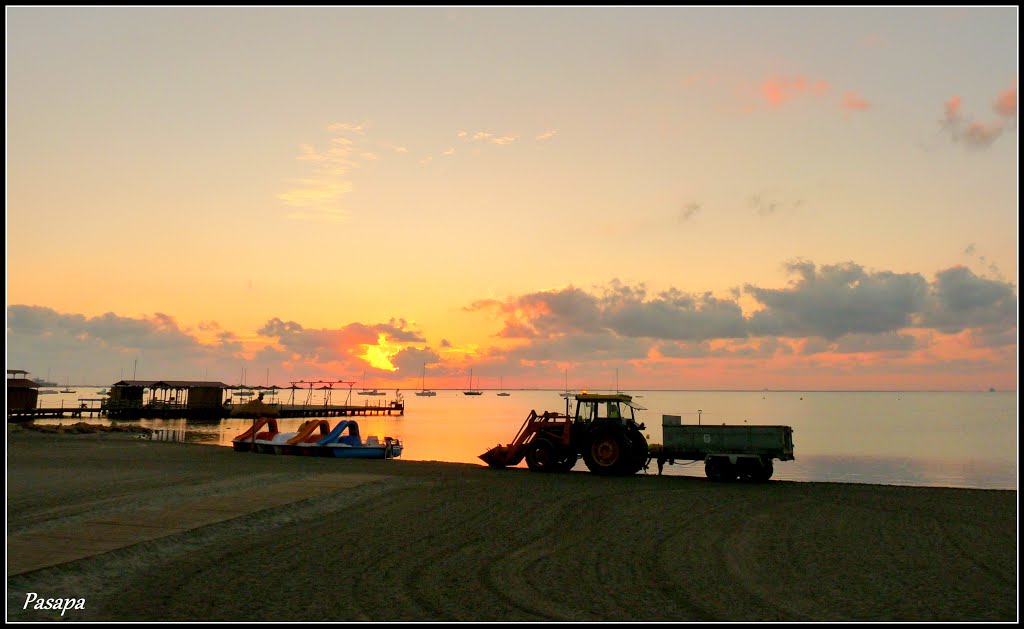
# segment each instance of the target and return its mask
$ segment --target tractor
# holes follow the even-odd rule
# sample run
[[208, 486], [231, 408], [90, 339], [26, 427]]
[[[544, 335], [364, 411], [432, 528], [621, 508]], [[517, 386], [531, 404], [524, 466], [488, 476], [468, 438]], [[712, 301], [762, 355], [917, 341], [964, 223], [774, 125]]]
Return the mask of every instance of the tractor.
[[633, 403], [630, 395], [619, 393], [588, 393], [584, 391], [574, 396], [576, 405], [574, 414], [570, 414], [571, 399], [566, 395], [566, 413], [531, 411], [512, 443], [492, 448], [478, 457], [494, 469], [517, 465], [525, 458], [529, 470], [539, 472], [564, 472], [573, 468], [581, 455], [591, 473], [603, 475], [631, 475], [647, 467], [650, 457], [647, 440], [641, 432], [645, 427], [643, 423], [637, 423], [634, 411], [646, 409]]

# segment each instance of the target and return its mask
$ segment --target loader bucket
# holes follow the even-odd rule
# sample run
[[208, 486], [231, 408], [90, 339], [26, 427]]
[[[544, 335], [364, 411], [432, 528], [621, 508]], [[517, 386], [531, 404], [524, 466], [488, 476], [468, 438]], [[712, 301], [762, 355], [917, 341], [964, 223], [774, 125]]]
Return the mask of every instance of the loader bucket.
[[514, 450], [507, 446], [497, 445], [478, 457], [493, 468], [502, 468], [508, 466]]

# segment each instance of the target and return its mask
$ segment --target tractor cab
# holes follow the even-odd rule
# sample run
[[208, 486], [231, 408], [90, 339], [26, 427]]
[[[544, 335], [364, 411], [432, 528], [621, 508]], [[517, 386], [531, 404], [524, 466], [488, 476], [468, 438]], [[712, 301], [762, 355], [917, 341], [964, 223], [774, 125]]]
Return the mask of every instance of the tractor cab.
[[[572, 416], [574, 425], [589, 424], [599, 421], [610, 421], [625, 424], [637, 424], [635, 411], [647, 409], [632, 402], [632, 396], [620, 393], [610, 394], [583, 393], [575, 395], [576, 403], [575, 412]], [[641, 430], [645, 427], [640, 423], [638, 426]]]

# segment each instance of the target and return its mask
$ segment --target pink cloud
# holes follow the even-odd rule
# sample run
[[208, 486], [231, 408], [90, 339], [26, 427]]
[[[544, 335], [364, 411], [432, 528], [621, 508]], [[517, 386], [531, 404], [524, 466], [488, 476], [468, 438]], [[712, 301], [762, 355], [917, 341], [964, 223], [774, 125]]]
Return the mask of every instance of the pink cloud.
[[969, 145], [976, 147], [982, 147], [990, 145], [1003, 131], [1003, 126], [999, 121], [986, 124], [977, 122], [972, 122], [963, 133], [963, 137]]
[[961, 100], [959, 96], [952, 96], [946, 103], [946, 117], [950, 119], [958, 117], [960, 112]]
[[853, 92], [847, 92], [844, 96], [842, 104], [842, 108], [860, 111], [867, 111], [871, 106], [869, 102], [861, 98]]
[[1004, 117], [1015, 117], [1017, 110], [1017, 86], [1015, 80], [1011, 86], [999, 94], [994, 107], [997, 114]]
[[824, 94], [830, 87], [828, 82], [820, 80], [811, 81], [803, 77], [771, 77], [761, 84], [761, 95], [773, 106], [779, 106], [783, 103], [805, 93], [811, 92], [818, 95]]
[[1010, 87], [1000, 93], [993, 104], [993, 109], [998, 115], [998, 119], [987, 121], [977, 121], [971, 116], [964, 116], [961, 111], [961, 100], [959, 96], [952, 96], [945, 104], [945, 116], [941, 123], [950, 133], [954, 142], [962, 141], [971, 148], [984, 148], [992, 144], [1002, 133], [1008, 125], [1013, 125], [1017, 107], [1016, 86], [1015, 80]]

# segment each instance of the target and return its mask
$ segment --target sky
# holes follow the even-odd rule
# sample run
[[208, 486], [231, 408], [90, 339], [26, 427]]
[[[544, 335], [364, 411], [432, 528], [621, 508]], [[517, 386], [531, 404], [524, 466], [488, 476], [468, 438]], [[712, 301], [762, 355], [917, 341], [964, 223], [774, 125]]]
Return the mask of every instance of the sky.
[[297, 380], [342, 380], [379, 388], [467, 388], [490, 388], [892, 390], [1016, 390], [1018, 273], [1017, 7], [141, 7], [6, 7], [6, 366], [61, 383], [107, 385], [122, 379], [215, 380], [230, 384], [286, 386]]

